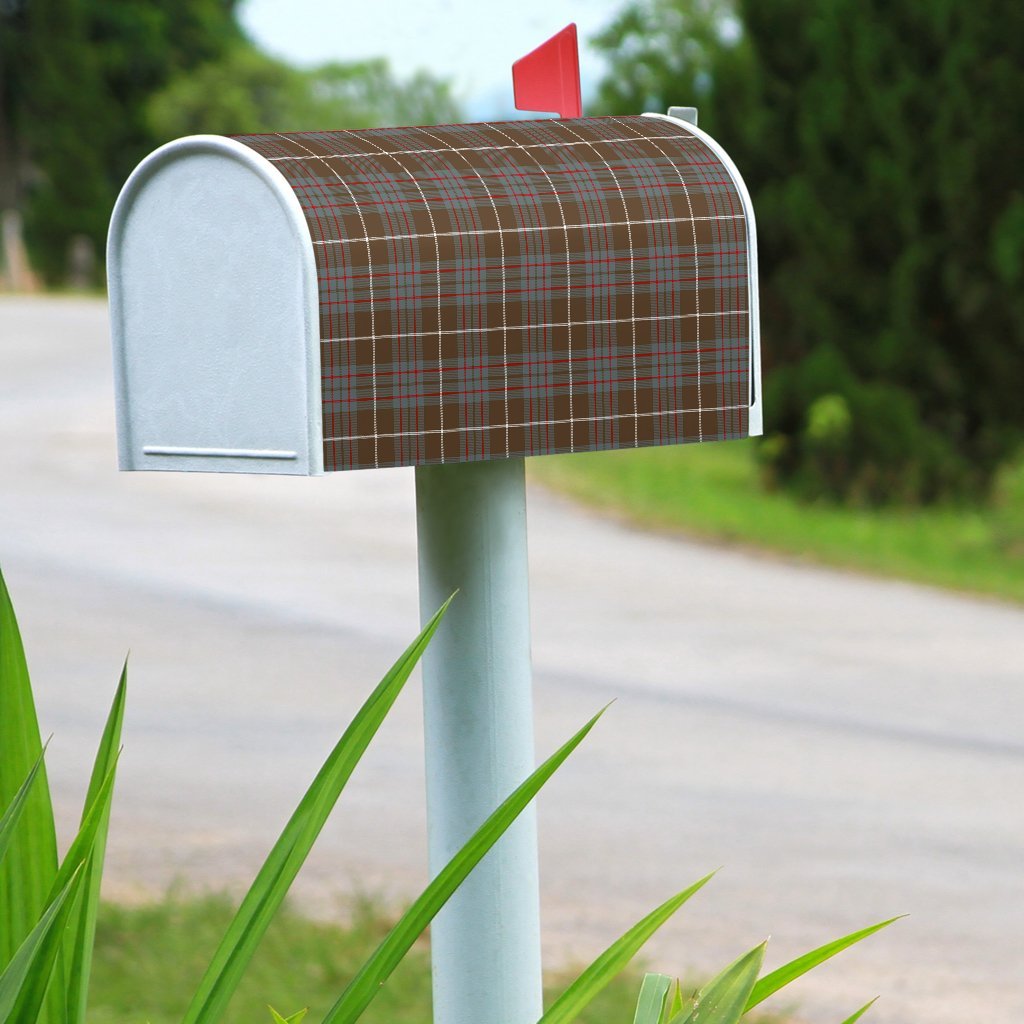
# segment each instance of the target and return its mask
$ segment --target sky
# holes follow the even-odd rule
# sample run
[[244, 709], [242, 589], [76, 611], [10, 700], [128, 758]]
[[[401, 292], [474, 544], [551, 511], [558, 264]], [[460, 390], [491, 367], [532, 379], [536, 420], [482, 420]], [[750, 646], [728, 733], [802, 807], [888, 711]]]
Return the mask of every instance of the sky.
[[606, 69], [603, 60], [588, 44], [587, 40], [610, 22], [625, 0], [519, 0], [502, 4], [489, 0], [366, 0], [244, 0], [240, 17], [248, 32], [262, 48], [293, 63], [308, 65], [334, 60], [346, 61], [385, 55], [401, 77], [421, 67], [451, 79], [470, 116], [484, 118], [512, 111], [511, 63], [572, 21], [578, 25], [584, 102]]

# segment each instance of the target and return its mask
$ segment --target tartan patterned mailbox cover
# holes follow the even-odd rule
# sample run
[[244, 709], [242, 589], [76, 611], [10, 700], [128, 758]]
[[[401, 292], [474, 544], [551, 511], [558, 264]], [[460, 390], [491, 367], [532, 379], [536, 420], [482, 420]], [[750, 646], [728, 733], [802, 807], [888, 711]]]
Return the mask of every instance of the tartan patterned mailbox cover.
[[745, 437], [761, 431], [755, 229], [748, 193], [730, 160], [714, 141], [687, 122], [656, 115], [390, 129], [183, 139], [159, 150], [140, 165], [121, 194], [112, 224], [109, 254], [122, 468], [296, 473], [476, 460]]

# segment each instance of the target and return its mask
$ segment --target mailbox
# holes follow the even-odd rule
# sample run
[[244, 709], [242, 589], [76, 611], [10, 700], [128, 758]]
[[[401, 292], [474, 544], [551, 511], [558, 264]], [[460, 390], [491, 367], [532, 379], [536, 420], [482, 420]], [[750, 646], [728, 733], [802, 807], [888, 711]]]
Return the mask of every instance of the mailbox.
[[125, 469], [314, 474], [334, 470], [447, 463], [735, 438], [761, 433], [755, 225], [749, 196], [732, 161], [713, 139], [683, 118], [651, 115], [182, 139], [156, 150], [134, 171], [117, 201], [108, 246], [120, 464]]
[[[461, 593], [423, 655], [423, 688], [430, 869], [435, 876], [494, 808], [495, 797], [518, 787], [534, 763], [524, 457], [528, 456], [739, 438], [762, 432], [754, 217], [747, 190], [725, 151], [695, 125], [690, 108], [671, 108], [668, 115], [582, 118], [575, 25], [570, 25], [513, 65], [514, 95], [519, 108], [559, 113], [559, 118], [498, 123], [180, 139], [152, 153], [132, 174], [116, 204], [107, 247], [121, 468], [303, 474], [359, 468], [415, 466], [421, 613], [425, 621], [457, 588]], [[542, 1015], [536, 826], [528, 811], [480, 864], [431, 925], [434, 1019], [439, 1024], [526, 1024]]]

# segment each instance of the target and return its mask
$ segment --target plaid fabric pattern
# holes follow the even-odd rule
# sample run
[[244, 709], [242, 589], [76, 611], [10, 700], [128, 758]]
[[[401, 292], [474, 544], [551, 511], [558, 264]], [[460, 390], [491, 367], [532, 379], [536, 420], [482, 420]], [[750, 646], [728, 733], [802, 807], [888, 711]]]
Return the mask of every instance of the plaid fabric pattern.
[[317, 260], [321, 316], [324, 465], [329, 470], [437, 463], [735, 438], [748, 435], [750, 333], [747, 226], [737, 186], [714, 152], [684, 126], [659, 118], [634, 116], [238, 137], [273, 163], [294, 189], [308, 221]]

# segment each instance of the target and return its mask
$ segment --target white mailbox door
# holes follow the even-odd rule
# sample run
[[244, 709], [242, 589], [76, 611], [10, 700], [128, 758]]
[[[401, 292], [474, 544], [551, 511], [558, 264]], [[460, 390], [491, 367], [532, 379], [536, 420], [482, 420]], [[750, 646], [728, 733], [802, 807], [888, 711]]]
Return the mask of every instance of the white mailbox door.
[[227, 138], [196, 136], [164, 146], [141, 164], [125, 186], [113, 215], [108, 250], [121, 469], [302, 474], [320, 474], [323, 465], [317, 278], [312, 246], [306, 222], [292, 190], [269, 162]]

